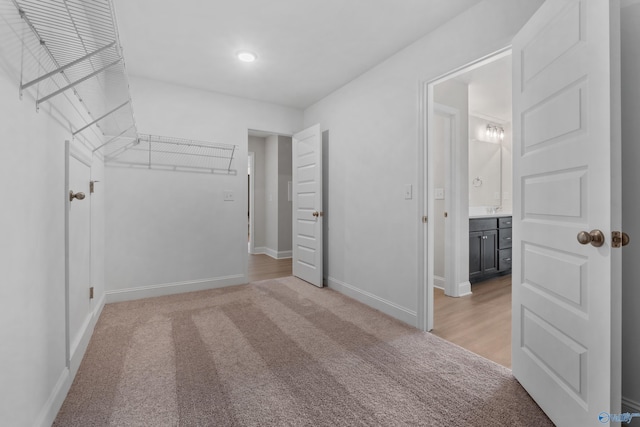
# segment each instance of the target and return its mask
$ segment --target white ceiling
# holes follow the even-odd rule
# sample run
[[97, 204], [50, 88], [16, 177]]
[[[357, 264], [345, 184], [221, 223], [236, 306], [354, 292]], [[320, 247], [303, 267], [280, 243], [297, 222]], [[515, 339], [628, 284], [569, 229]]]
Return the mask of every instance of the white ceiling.
[[[479, 0], [193, 0], [170, 1], [147, 0], [115, 0], [118, 25], [129, 75], [146, 77], [237, 96], [301, 108], [309, 106], [478, 2]], [[234, 55], [238, 50], [249, 50], [258, 54], [258, 61], [249, 64], [239, 62]]]
[[469, 111], [473, 116], [478, 114], [496, 119], [501, 122], [512, 122], [512, 63], [511, 54], [505, 57], [470, 71], [455, 78], [457, 80], [469, 84]]

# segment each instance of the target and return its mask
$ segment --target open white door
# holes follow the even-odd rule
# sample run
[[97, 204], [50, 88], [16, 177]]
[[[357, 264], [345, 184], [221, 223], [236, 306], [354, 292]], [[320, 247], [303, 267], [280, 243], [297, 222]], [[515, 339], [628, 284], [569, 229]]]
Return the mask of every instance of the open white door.
[[294, 135], [292, 139], [293, 175], [293, 275], [319, 287], [323, 287], [323, 266], [322, 223], [323, 219], [322, 204], [322, 143], [320, 129], [320, 125], [315, 125]]
[[[607, 414], [620, 412], [621, 349], [620, 332], [621, 249], [612, 247], [612, 231], [620, 230], [621, 218], [620, 194], [619, 49], [619, 6], [615, 1], [595, 0], [547, 0], [513, 40], [514, 176], [514, 203], [512, 367], [515, 376], [557, 426], [580, 426], [609, 424]], [[583, 240], [583, 245], [576, 238], [581, 231], [601, 230], [605, 243], [598, 247]]]

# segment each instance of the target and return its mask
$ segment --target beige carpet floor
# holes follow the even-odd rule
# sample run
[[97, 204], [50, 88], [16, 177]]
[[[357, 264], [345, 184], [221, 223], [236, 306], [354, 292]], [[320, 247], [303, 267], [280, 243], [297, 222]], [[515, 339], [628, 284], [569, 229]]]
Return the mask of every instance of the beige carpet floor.
[[106, 305], [100, 318], [79, 371], [54, 426], [427, 426], [457, 425], [474, 426], [541, 426], [553, 425], [512, 376], [511, 371], [428, 333], [421, 332], [329, 289], [319, 289], [289, 276], [235, 287]]

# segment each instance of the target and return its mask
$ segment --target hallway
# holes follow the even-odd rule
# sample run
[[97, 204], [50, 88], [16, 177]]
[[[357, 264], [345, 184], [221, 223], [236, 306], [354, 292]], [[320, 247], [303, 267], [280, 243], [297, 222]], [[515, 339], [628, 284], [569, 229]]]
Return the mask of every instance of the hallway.
[[248, 282], [252, 282], [270, 279], [292, 276], [292, 258], [280, 259], [275, 259], [267, 255], [261, 254], [249, 254], [248, 267]]

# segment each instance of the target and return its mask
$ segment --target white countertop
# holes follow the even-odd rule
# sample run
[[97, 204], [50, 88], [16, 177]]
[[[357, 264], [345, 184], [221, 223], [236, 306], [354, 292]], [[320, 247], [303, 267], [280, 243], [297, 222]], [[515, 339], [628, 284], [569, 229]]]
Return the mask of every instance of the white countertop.
[[492, 214], [488, 213], [484, 214], [469, 215], [470, 220], [471, 219], [483, 218], [502, 217], [507, 217], [512, 216], [512, 213], [508, 212], [500, 212]]

